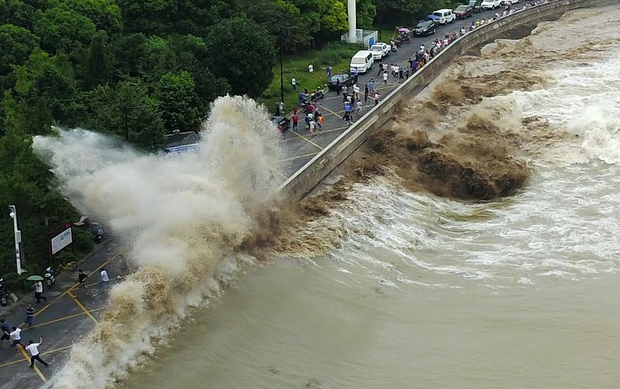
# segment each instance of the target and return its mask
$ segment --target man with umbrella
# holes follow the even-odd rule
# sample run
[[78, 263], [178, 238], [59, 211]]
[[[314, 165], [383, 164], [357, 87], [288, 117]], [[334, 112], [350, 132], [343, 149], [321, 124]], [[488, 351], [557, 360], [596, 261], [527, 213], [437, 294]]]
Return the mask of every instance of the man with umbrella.
[[27, 280], [34, 281], [34, 285], [36, 302], [39, 304], [42, 298], [45, 302], [46, 301], [46, 297], [42, 296], [43, 290], [43, 286], [42, 281], [44, 280], [42, 276], [34, 275], [29, 277], [28, 276]]

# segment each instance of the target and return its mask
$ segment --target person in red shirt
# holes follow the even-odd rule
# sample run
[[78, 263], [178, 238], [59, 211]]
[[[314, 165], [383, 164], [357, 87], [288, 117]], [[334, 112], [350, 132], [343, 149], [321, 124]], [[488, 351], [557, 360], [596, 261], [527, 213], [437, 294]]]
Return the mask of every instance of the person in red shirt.
[[299, 117], [297, 113], [298, 112], [294, 112], [293, 116], [291, 117], [292, 121], [292, 128], [293, 130], [297, 130], [298, 125]]

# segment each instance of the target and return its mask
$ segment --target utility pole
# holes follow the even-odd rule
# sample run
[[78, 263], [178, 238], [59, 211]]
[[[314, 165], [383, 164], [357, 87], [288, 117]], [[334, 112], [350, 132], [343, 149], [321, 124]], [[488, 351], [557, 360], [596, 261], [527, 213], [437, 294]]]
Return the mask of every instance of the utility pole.
[[[291, 26], [289, 27], [279, 27], [279, 37], [278, 41], [279, 51], [281, 82], [280, 93], [281, 91], [281, 105], [284, 106], [284, 85], [283, 87], [284, 82], [283, 61], [283, 33], [286, 29], [288, 31], [299, 28], [297, 26]], [[280, 113], [284, 115], [284, 112]]]
[[15, 249], [16, 262], [17, 272], [18, 275], [21, 275], [24, 271], [21, 266], [21, 259], [22, 259], [20, 247], [21, 247], [21, 232], [18, 228], [17, 211], [15, 205], [9, 205], [9, 212], [10, 210], [9, 216], [13, 219], [14, 227]]

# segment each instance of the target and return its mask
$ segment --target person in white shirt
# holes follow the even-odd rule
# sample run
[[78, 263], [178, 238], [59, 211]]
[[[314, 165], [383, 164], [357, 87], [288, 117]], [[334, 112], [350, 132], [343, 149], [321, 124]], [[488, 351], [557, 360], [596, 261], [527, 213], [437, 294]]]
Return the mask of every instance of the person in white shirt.
[[[12, 331], [9, 335], [11, 339], [11, 347], [15, 347], [18, 345], [23, 345], [21, 342], [21, 329], [17, 327], [12, 327]], [[19, 348], [18, 351], [19, 353]]]
[[36, 343], [31, 340], [30, 339], [29, 344], [26, 348], [26, 350], [30, 353], [31, 357], [31, 362], [30, 367], [33, 368], [34, 366], [34, 361], [36, 360], [38, 361], [47, 367], [49, 363], [47, 363], [40, 358], [40, 353], [38, 349], [38, 348], [42, 342], [42, 338], [41, 337], [38, 343]]
[[101, 281], [104, 283], [109, 283], [110, 279], [109, 280], [109, 276], [105, 268], [102, 268], [101, 272], [100, 273]]
[[46, 297], [42, 296], [43, 290], [43, 285], [41, 281], [37, 281], [34, 285], [35, 289], [35, 294], [36, 302], [39, 303], [42, 298], [45, 302], [46, 301]]
[[386, 70], [383, 74], [383, 78], [384, 84], [387, 84], [388, 83], [388, 79], [389, 75], [387, 71]]

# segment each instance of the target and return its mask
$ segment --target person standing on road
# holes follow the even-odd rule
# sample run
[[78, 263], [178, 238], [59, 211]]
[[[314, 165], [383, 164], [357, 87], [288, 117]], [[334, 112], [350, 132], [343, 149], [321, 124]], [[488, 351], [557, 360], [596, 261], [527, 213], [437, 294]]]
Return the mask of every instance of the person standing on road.
[[345, 96], [347, 95], [348, 89], [346, 84], [343, 84], [341, 91], [342, 95]]
[[104, 268], [103, 267], [100, 273], [101, 281], [102, 282], [106, 284], [110, 282], [109, 276], [106, 269]]
[[19, 347], [17, 347], [18, 345], [24, 346], [21, 342], [21, 329], [17, 327], [12, 327], [12, 332], [10, 332], [11, 346], [11, 347], [15, 348], [16, 346], [17, 348], [17, 352], [19, 352]]
[[294, 131], [297, 130], [298, 126], [299, 118], [298, 114], [295, 112], [291, 118], [292, 120], [292, 128]]
[[42, 338], [40, 338], [38, 343], [33, 342], [33, 340], [29, 340], [29, 344], [26, 348], [26, 350], [30, 353], [31, 357], [31, 362], [29, 367], [34, 368], [34, 364], [35, 360], [41, 363], [45, 366], [47, 367], [49, 363], [47, 363], [41, 359], [39, 353], [40, 355], [38, 348], [42, 342]]
[[87, 276], [80, 268], [78, 275], [79, 288], [86, 288], [85, 281], [87, 277]]
[[364, 96], [364, 102], [366, 103], [368, 102], [369, 88], [369, 84], [367, 84], [365, 85]]
[[0, 339], [0, 347], [1, 349], [4, 342], [4, 340], [9, 340], [10, 342], [10, 328], [5, 319], [3, 318], [1, 319], [0, 320], [0, 332], [1, 330]]
[[389, 76], [389, 73], [386, 71], [384, 71], [383, 76], [383, 80], [385, 85], [387, 85]]
[[36, 281], [34, 285], [35, 291], [35, 293], [36, 303], [40, 303], [41, 298], [42, 299], [45, 301], [46, 301], [46, 297], [42, 296], [43, 290], [43, 285], [41, 281]]
[[32, 323], [34, 316], [35, 309], [33, 308], [31, 304], [28, 304], [26, 308], [26, 318], [24, 322], [30, 327], [32, 326]]
[[357, 84], [359, 75], [359, 69], [357, 68], [355, 68], [354, 75], [354, 83]]

